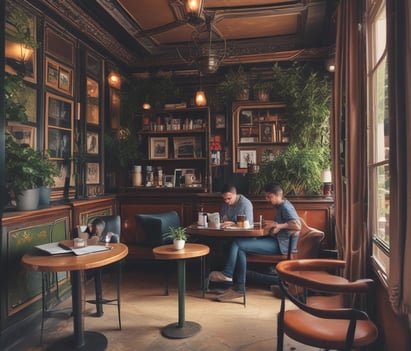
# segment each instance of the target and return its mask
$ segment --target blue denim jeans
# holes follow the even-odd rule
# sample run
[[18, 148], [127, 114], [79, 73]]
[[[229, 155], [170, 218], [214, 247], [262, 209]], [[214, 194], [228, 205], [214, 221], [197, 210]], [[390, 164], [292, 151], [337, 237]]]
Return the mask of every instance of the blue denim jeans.
[[[281, 254], [278, 242], [275, 237], [264, 237], [262, 238], [247, 238], [237, 239], [232, 242], [227, 262], [223, 271], [223, 274], [228, 277], [234, 278], [236, 288], [240, 291], [243, 291], [245, 285], [247, 264], [246, 259], [247, 254], [253, 253], [258, 254], [265, 254], [270, 255]], [[236, 273], [234, 277], [234, 272]]]

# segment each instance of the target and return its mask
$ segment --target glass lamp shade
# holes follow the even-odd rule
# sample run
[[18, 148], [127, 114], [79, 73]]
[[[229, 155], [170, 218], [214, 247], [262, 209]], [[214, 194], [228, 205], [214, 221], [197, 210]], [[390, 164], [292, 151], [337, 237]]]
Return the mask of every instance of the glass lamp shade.
[[185, 3], [186, 13], [187, 11], [188, 16], [193, 17], [200, 17], [203, 5], [203, 0], [186, 0]]
[[121, 85], [121, 80], [120, 75], [116, 72], [111, 72], [108, 77], [108, 82], [110, 86], [114, 88], [119, 89]]
[[199, 106], [206, 106], [207, 102], [205, 94], [205, 92], [201, 90], [200, 90], [196, 92], [195, 101], [196, 105]]

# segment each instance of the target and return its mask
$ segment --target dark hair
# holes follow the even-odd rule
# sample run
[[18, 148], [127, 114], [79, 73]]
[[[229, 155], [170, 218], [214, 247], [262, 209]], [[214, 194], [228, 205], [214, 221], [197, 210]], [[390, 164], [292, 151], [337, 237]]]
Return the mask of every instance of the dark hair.
[[104, 227], [102, 228], [105, 228], [105, 223], [102, 219], [98, 218], [96, 218], [92, 220], [91, 224], [94, 226], [100, 225]]
[[222, 194], [229, 192], [233, 193], [237, 193], [237, 191], [236, 187], [232, 184], [224, 184], [221, 191]]
[[265, 186], [265, 192], [268, 193], [272, 193], [277, 195], [283, 193], [283, 191], [280, 185], [274, 183], [270, 183]]

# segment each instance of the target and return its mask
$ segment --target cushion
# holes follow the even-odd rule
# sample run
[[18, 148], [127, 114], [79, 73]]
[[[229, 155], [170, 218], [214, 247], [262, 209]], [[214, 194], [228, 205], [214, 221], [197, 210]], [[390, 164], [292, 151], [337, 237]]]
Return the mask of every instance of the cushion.
[[136, 214], [135, 217], [138, 224], [140, 224], [144, 231], [146, 232], [149, 243], [152, 246], [167, 244], [171, 244], [172, 240], [170, 236], [170, 227], [180, 227], [180, 220], [179, 216], [176, 211], [170, 211], [168, 212], [155, 213], [147, 214]]

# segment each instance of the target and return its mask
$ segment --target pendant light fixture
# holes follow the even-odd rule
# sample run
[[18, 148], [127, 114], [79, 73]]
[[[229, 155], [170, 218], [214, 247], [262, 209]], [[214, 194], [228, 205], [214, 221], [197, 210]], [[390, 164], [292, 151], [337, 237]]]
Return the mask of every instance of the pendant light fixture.
[[200, 87], [195, 96], [195, 102], [197, 106], [206, 106], [207, 102], [205, 92], [202, 88], [202, 76], [200, 71]]
[[185, 0], [185, 8], [188, 20], [189, 23], [194, 24], [198, 24], [204, 21], [201, 17], [202, 12], [203, 8], [203, 0]]

